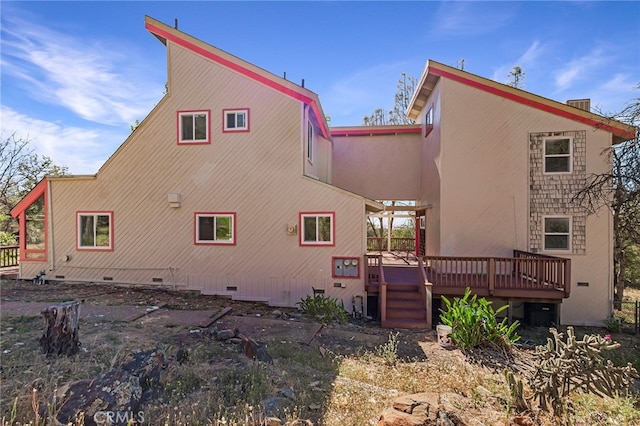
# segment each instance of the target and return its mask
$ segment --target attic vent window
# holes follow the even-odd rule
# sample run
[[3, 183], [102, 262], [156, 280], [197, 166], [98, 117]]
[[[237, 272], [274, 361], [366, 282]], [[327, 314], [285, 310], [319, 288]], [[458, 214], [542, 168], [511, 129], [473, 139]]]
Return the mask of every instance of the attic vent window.
[[585, 111], [590, 112], [591, 108], [590, 107], [590, 99], [578, 99], [576, 100], [567, 100], [567, 105], [580, 109]]
[[204, 110], [202, 111], [182, 111], [178, 112], [178, 144], [206, 144], [210, 143], [209, 132], [210, 134], [209, 115], [209, 110]]

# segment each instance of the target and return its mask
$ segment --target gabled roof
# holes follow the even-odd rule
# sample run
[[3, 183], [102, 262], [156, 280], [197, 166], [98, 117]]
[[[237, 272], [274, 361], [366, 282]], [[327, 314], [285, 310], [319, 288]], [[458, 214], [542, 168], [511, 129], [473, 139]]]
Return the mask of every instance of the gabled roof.
[[12, 209], [10, 213], [12, 217], [17, 218], [23, 212], [33, 204], [40, 196], [44, 194], [47, 188], [47, 178], [45, 177]]
[[604, 130], [613, 134], [613, 144], [635, 138], [635, 127], [568, 105], [555, 101], [500, 83], [434, 61], [429, 59], [409, 106], [407, 116], [415, 120], [421, 112], [438, 81], [441, 77], [450, 79], [474, 88], [544, 111], [589, 125], [595, 128]]
[[148, 16], [145, 16], [145, 28], [160, 40], [165, 45], [169, 41], [185, 48], [199, 55], [245, 76], [255, 81], [265, 85], [307, 105], [311, 108], [324, 138], [329, 139], [329, 130], [317, 94], [285, 79], [277, 76], [252, 64], [167, 25]]

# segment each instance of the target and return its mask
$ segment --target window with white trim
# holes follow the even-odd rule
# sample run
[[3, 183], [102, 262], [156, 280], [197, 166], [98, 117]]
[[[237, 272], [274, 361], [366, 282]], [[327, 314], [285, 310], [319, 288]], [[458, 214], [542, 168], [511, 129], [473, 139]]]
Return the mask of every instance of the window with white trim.
[[553, 138], [545, 138], [543, 143], [544, 157], [544, 173], [548, 174], [559, 173], [571, 173], [572, 169], [572, 147], [573, 143], [572, 138], [566, 137], [555, 137]]
[[312, 163], [313, 163], [313, 134], [314, 134], [313, 130], [313, 126], [310, 121], [309, 123], [308, 121], [307, 142], [307, 160]]
[[200, 144], [209, 143], [209, 111], [183, 111], [178, 113], [178, 144]]
[[113, 250], [113, 212], [77, 212], [77, 248], [80, 250], [84, 249], [91, 250]]
[[231, 245], [235, 244], [235, 213], [195, 213], [195, 244], [227, 244]]
[[224, 119], [223, 128], [223, 132], [244, 132], [249, 131], [249, 109], [235, 109], [233, 110], [223, 110], [223, 121]]
[[565, 216], [544, 217], [544, 250], [554, 251], [553, 250], [567, 251], [571, 249], [571, 217]]
[[335, 213], [331, 212], [332, 213], [300, 213], [300, 245], [334, 245], [334, 229]]

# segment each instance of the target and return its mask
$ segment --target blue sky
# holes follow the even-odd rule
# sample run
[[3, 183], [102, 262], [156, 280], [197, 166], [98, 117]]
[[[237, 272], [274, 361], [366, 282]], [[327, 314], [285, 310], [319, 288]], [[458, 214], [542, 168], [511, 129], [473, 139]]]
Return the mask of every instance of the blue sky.
[[124, 2], [94, 1], [46, 2], [2, 0], [1, 5], [1, 129], [3, 139], [12, 134], [29, 140], [35, 152], [51, 157], [57, 165], [66, 165], [73, 174], [94, 174], [130, 133], [130, 124], [143, 119], [162, 96], [167, 78], [165, 47], [144, 29], [145, 14], [171, 25], [177, 17], [179, 29], [277, 75], [298, 83], [305, 79], [305, 87], [317, 93], [332, 126], [361, 125], [363, 117], [379, 107], [390, 109], [401, 72], [419, 78], [428, 58], [455, 67], [464, 59], [464, 70], [506, 84], [509, 72], [517, 64], [525, 71], [524, 90], [564, 103], [568, 99], [591, 98], [593, 106], [606, 113], [617, 112], [640, 94], [636, 88], [640, 82], [640, 2], [564, 2], [440, 2], [430, 1], [398, 2], [241, 2], [196, 1]]

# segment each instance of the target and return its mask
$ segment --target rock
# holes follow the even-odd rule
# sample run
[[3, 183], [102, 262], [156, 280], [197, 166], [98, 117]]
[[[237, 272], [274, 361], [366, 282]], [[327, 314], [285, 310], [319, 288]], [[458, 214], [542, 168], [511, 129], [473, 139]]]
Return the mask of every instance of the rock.
[[264, 420], [263, 425], [266, 426], [280, 426], [282, 425], [282, 421], [279, 418], [275, 417], [266, 417]]
[[293, 389], [289, 387], [283, 387], [278, 390], [278, 392], [279, 394], [291, 400], [295, 400], [295, 393]]
[[266, 348], [265, 344], [260, 344], [253, 339], [248, 337], [241, 337], [241, 343], [244, 353], [248, 358], [257, 360], [271, 364], [273, 364], [273, 360], [272, 357]]
[[392, 407], [387, 407], [382, 413], [378, 422], [378, 426], [463, 426], [467, 424], [453, 411], [452, 407], [443, 404], [439, 395], [434, 393], [420, 393], [398, 397], [394, 400]]
[[216, 332], [214, 338], [219, 341], [222, 341], [227, 340], [233, 338], [237, 336], [237, 332], [233, 330], [227, 329], [223, 330], [220, 330]]
[[283, 416], [293, 408], [293, 402], [287, 398], [283, 397], [272, 397], [262, 401], [261, 404], [267, 416]]
[[271, 312], [271, 316], [275, 318], [281, 318], [283, 315], [281, 311], [279, 310], [275, 310]]
[[54, 418], [63, 424], [71, 423], [92, 426], [108, 413], [135, 420], [145, 403], [153, 399], [159, 389], [160, 372], [164, 366], [165, 359], [162, 352], [154, 350], [129, 353], [120, 364], [97, 378], [72, 382], [58, 388], [47, 404], [40, 406], [40, 415], [44, 418]]

